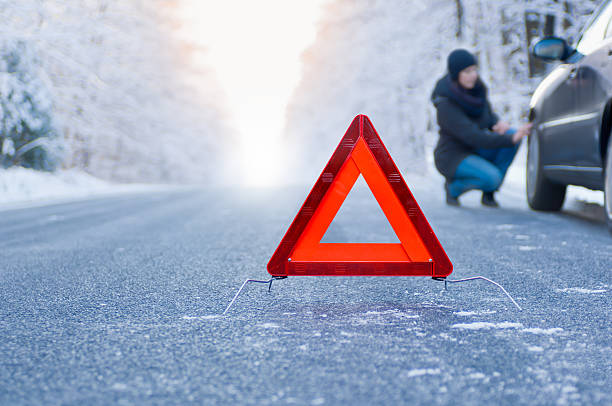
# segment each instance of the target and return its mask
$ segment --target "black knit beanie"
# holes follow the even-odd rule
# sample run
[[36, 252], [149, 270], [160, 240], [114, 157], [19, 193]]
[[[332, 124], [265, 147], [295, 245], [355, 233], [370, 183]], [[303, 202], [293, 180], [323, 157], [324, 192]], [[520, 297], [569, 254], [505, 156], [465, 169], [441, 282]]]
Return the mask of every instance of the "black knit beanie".
[[448, 57], [447, 61], [449, 73], [452, 80], [457, 80], [461, 71], [466, 68], [473, 65], [477, 65], [477, 61], [474, 55], [464, 49], [458, 49], [451, 52]]

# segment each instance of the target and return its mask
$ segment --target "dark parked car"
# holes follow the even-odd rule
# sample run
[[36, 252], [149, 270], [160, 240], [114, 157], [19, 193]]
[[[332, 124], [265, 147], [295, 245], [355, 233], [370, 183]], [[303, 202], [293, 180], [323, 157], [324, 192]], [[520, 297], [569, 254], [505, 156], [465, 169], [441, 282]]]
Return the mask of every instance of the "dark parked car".
[[531, 49], [534, 56], [549, 61], [563, 61], [541, 83], [533, 94], [530, 104], [530, 119], [534, 125], [528, 144], [527, 177], [527, 196], [530, 207], [536, 210], [557, 211], [563, 205], [567, 184], [583, 186], [595, 190], [605, 190], [605, 210], [609, 229], [612, 233], [612, 143], [610, 137], [612, 126], [612, 0], [603, 3], [582, 34], [574, 49], [566, 41], [556, 37], [544, 38]]

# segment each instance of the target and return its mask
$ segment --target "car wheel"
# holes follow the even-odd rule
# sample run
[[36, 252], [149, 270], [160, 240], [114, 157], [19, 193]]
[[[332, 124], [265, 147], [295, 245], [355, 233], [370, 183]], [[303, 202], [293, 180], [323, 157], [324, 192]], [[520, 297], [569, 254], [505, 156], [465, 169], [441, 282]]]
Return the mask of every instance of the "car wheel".
[[539, 136], [535, 130], [528, 138], [527, 177], [526, 182], [528, 203], [531, 208], [535, 210], [546, 211], [557, 211], [561, 209], [565, 196], [567, 186], [552, 182], [546, 179], [543, 172], [540, 156]]
[[607, 223], [610, 233], [612, 233], [612, 138], [608, 142], [605, 167], [604, 193], [605, 203], [605, 210], [607, 221]]

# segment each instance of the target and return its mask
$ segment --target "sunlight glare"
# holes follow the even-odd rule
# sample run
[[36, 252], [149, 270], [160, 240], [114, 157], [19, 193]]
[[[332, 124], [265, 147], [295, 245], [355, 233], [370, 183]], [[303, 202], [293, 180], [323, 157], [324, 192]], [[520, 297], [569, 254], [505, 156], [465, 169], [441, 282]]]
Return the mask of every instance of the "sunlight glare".
[[294, 0], [268, 0], [252, 1], [244, 0], [210, 1], [187, 0], [187, 6], [184, 11], [192, 22], [192, 30], [196, 41], [207, 49], [206, 59], [212, 66], [227, 95], [233, 117], [234, 125], [240, 136], [241, 143], [239, 155], [242, 162], [245, 183], [252, 185], [269, 185], [280, 181], [278, 175], [282, 170], [283, 161], [280, 146], [281, 133], [284, 126], [286, 106], [300, 78], [300, 55], [315, 39], [317, 21], [321, 7], [325, 0], [308, 1]]

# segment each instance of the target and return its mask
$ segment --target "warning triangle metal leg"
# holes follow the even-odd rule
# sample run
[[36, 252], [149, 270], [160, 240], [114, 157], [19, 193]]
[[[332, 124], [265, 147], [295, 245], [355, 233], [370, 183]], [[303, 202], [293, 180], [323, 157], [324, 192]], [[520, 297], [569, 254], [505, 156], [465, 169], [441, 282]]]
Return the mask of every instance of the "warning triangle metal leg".
[[227, 307], [221, 315], [225, 315], [229, 310], [236, 300], [244, 288], [248, 283], [255, 283], [268, 284], [268, 290], [270, 293], [271, 289], [272, 283], [275, 279], [276, 280], [286, 279], [286, 277], [277, 277], [275, 276], [268, 280], [259, 280], [249, 279], [245, 280]]
[[447, 283], [458, 283], [481, 279], [493, 284], [500, 288], [505, 294], [520, 311], [522, 311], [522, 308], [520, 306], [504, 288], [498, 283], [485, 277], [481, 276], [470, 277], [461, 279], [457, 279], [453, 280], [445, 277], [433, 277], [432, 279], [439, 281], [444, 281], [445, 285], [445, 290], [447, 290]]

